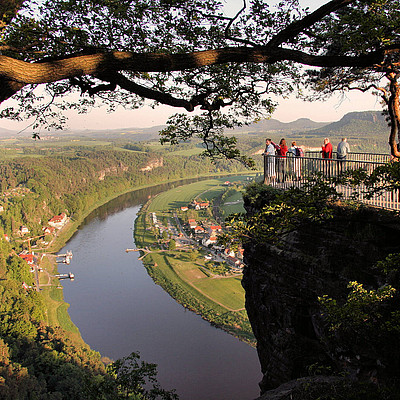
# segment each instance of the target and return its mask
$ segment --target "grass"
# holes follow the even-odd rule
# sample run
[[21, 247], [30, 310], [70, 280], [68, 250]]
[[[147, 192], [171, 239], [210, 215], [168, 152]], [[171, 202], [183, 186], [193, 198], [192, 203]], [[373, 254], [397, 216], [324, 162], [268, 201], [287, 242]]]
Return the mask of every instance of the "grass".
[[237, 277], [230, 277], [228, 278], [201, 279], [194, 282], [195, 287], [205, 293], [216, 301], [223, 304], [227, 308], [233, 310], [244, 309], [245, 293], [243, 288], [241, 285], [241, 279]]
[[[230, 311], [238, 310], [244, 308], [244, 290], [241, 285], [241, 279], [236, 277], [226, 278], [213, 278], [207, 277], [199, 266], [203, 265], [200, 263], [196, 263], [183, 261], [185, 255], [175, 251], [173, 255], [169, 253], [166, 255], [169, 266], [179, 277], [181, 279], [191, 286], [189, 290], [193, 292], [193, 289], [195, 289], [214, 303], [219, 305]], [[162, 266], [160, 263], [160, 269]]]
[[[161, 273], [167, 281], [176, 287], [181, 287], [192, 296], [207, 306], [207, 308], [212, 309], [220, 313], [226, 312], [227, 308], [216, 303], [211, 299], [201, 293], [192, 286], [189, 281], [183, 280], [180, 268], [183, 265], [175, 260], [173, 253], [155, 253], [150, 254], [150, 260], [148, 260], [146, 256], [146, 262], [150, 261], [157, 266], [153, 267], [157, 269], [159, 274]], [[174, 297], [174, 293], [169, 293]], [[193, 268], [193, 263], [190, 267]]]
[[[226, 177], [219, 179], [210, 179], [175, 188], [156, 196], [144, 205], [135, 223], [135, 241], [138, 247], [152, 246], [153, 251], [145, 255], [143, 262], [154, 281], [185, 307], [199, 313], [202, 317], [237, 337], [254, 345], [254, 337], [244, 308], [245, 292], [241, 285], [241, 276], [216, 277], [206, 271], [204, 256], [200, 253], [196, 259], [193, 251], [161, 251], [153, 246], [157, 242], [150, 218], [150, 212], [156, 212], [159, 220], [164, 220], [171, 216], [170, 211], [175, 211], [178, 207], [189, 204], [194, 198], [199, 197], [204, 200], [212, 200], [226, 190], [227, 186], [221, 185], [227, 180]], [[244, 181], [246, 176], [229, 178], [230, 181]], [[232, 202], [240, 197], [239, 192], [229, 197]]]
[[68, 331], [69, 332], [79, 334], [79, 331], [75, 324], [72, 321], [68, 313], [69, 304], [65, 302], [63, 302], [57, 309], [57, 318], [64, 330]]
[[[224, 215], [225, 216], [227, 216], [234, 213], [244, 213], [245, 211], [243, 204], [243, 202], [242, 193], [238, 191], [225, 199], [223, 204], [221, 208]], [[235, 203], [233, 204], [226, 204], [228, 203]]]
[[[166, 192], [161, 193], [152, 200], [148, 208], [148, 212], [161, 212], [179, 208], [182, 206], [187, 206], [191, 201], [197, 197], [199, 197], [203, 200], [211, 200], [226, 190], [226, 186], [221, 185], [228, 179], [224, 176], [223, 178], [213, 179], [193, 183], [188, 185], [177, 187]], [[246, 176], [236, 176], [228, 178], [231, 181], [245, 181]]]
[[182, 150], [179, 150], [171, 153], [169, 154], [176, 155], [191, 156], [200, 154], [201, 153], [205, 150], [204, 149], [196, 147], [194, 147], [194, 148]]

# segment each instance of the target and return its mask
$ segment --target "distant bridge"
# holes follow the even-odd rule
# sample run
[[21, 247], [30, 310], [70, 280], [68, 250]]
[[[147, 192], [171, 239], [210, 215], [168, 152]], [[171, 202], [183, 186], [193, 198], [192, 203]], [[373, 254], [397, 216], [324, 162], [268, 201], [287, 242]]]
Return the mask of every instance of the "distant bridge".
[[[385, 154], [363, 153], [349, 153], [344, 161], [336, 158], [336, 153], [333, 153], [333, 159], [323, 159], [320, 152], [306, 152], [304, 157], [296, 157], [290, 154], [286, 157], [264, 155], [264, 183], [277, 188], [286, 189], [293, 187], [301, 187], [309, 178], [318, 173], [327, 179], [338, 176], [340, 172], [348, 170], [354, 170], [362, 168], [370, 174], [376, 167], [386, 164], [390, 161], [390, 155]], [[400, 210], [400, 190], [389, 191], [374, 195], [371, 199], [367, 199], [364, 193], [366, 188], [362, 185], [357, 186], [341, 185], [336, 187], [337, 191], [342, 194], [344, 198], [349, 199], [356, 195], [357, 200], [372, 206], [393, 210]]]

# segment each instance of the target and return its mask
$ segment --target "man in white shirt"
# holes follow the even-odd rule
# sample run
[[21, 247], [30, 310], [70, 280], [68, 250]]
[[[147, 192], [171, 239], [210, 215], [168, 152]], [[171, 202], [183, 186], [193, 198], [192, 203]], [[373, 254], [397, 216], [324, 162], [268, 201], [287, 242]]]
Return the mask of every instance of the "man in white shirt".
[[348, 153], [350, 153], [350, 147], [348, 143], [347, 142], [347, 138], [342, 138], [341, 142], [338, 144], [337, 149], [337, 158], [341, 160], [345, 160]]
[[275, 158], [276, 152], [275, 148], [272, 143], [272, 139], [268, 138], [266, 140], [266, 147], [264, 153], [263, 153], [265, 157], [265, 183], [275, 181], [276, 172], [275, 171]]
[[344, 162], [346, 159], [347, 154], [350, 153], [350, 147], [348, 143], [347, 142], [347, 138], [342, 138], [337, 147], [337, 159], [339, 160], [338, 165], [339, 174], [343, 172], [343, 166]]

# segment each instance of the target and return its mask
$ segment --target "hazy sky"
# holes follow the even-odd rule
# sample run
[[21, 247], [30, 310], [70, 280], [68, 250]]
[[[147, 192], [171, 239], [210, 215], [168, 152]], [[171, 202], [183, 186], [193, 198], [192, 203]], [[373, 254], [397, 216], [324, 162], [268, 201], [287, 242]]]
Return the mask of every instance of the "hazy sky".
[[[321, 122], [334, 121], [338, 120], [345, 114], [352, 111], [381, 110], [381, 106], [376, 96], [356, 92], [352, 92], [343, 97], [335, 95], [325, 102], [315, 102], [311, 103], [293, 98], [285, 99], [278, 99], [279, 105], [272, 117], [285, 122], [293, 121], [299, 118], [309, 118], [315, 121]], [[69, 114], [68, 127], [72, 129], [105, 129], [139, 127], [148, 127], [156, 125], [163, 125], [169, 116], [183, 110], [165, 106], [161, 106], [154, 109], [148, 107], [144, 107], [138, 110], [130, 111], [119, 110], [108, 115], [103, 107], [94, 109], [88, 114], [83, 115], [73, 114]], [[231, 16], [238, 11], [242, 4], [242, 0], [226, 0], [227, 6], [227, 10]], [[309, 7], [311, 11], [328, 1], [326, 0], [300, 0], [301, 5], [305, 7]], [[22, 129], [26, 127], [27, 123], [16, 123], [1, 119], [0, 124], [3, 128], [10, 129]], [[2, 106], [8, 106], [7, 101]]]

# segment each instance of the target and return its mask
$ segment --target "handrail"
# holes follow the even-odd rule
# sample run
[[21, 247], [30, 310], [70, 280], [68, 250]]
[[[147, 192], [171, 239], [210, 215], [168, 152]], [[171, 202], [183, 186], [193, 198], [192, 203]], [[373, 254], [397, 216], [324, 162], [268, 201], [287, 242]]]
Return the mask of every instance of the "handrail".
[[[386, 164], [388, 162], [348, 159], [340, 160], [336, 158], [326, 159], [319, 157], [309, 157], [307, 152], [305, 157], [297, 157], [290, 154], [288, 157], [274, 156], [264, 154], [264, 183], [284, 189], [294, 187], [300, 187], [307, 182], [309, 178], [318, 173], [324, 178], [330, 179], [336, 177], [342, 172], [348, 170], [364, 169], [370, 175], [378, 166]], [[347, 199], [352, 198], [356, 194], [361, 202], [374, 206], [392, 210], [400, 210], [400, 191], [398, 190], [376, 194], [370, 199], [365, 198], [365, 187], [361, 185], [355, 187], [353, 186], [340, 185], [336, 189]], [[369, 153], [357, 153], [360, 154], [371, 154]], [[375, 157], [368, 157], [372, 159]]]
[[[352, 153], [347, 153], [346, 160], [361, 161], [372, 161], [384, 163], [389, 162], [391, 158], [389, 154], [381, 153], [370, 153], [354, 152], [350, 152]], [[322, 158], [322, 151], [305, 151], [305, 156], [313, 158]], [[337, 152], [332, 152], [332, 159], [337, 159]]]

